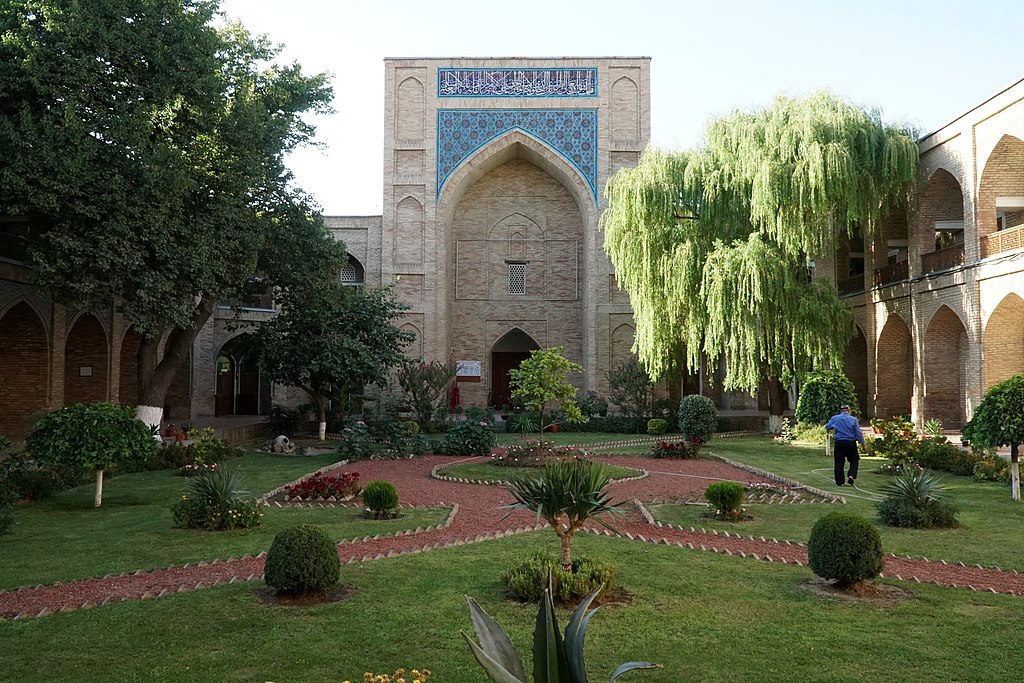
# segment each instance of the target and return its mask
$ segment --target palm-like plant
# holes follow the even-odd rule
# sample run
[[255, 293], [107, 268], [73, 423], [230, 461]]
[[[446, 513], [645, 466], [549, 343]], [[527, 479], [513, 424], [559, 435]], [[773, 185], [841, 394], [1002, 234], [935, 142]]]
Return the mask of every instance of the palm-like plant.
[[201, 476], [192, 479], [187, 489], [187, 494], [192, 497], [206, 501], [209, 506], [214, 509], [221, 509], [232, 500], [247, 492], [240, 490], [241, 482], [237, 474], [225, 469], [205, 473]]
[[541, 476], [520, 475], [514, 478], [508, 488], [516, 502], [507, 507], [513, 509], [526, 509], [536, 512], [538, 521], [542, 518], [549, 523], [561, 540], [561, 565], [567, 571], [572, 571], [571, 546], [572, 537], [588, 520], [593, 519], [610, 530], [615, 530], [596, 516], [608, 512], [621, 513], [622, 502], [612, 503], [610, 495], [604, 490], [612, 478], [608, 470], [599, 464], [580, 459], [567, 459], [547, 463]]
[[915, 508], [922, 509], [926, 507], [930, 501], [935, 501], [941, 499], [942, 495], [941, 479], [923, 471], [915, 475], [910, 472], [896, 478], [882, 490], [889, 496], [904, 500]]

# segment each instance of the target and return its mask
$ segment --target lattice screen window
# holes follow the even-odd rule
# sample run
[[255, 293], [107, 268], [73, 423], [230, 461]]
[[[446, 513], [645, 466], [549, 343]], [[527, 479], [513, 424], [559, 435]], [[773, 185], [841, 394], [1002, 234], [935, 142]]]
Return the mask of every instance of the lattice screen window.
[[355, 266], [350, 262], [342, 266], [341, 279], [342, 283], [347, 284], [357, 284], [359, 281], [357, 272]]
[[523, 263], [508, 263], [508, 293], [511, 295], [526, 295], [526, 278], [527, 264]]

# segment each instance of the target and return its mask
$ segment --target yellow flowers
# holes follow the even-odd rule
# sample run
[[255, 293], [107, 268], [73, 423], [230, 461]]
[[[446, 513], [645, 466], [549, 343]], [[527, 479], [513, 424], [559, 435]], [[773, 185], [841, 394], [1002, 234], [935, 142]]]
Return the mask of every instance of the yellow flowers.
[[[430, 669], [412, 669], [409, 673], [409, 679], [406, 678], [406, 672], [404, 668], [399, 668], [395, 670], [393, 675], [383, 674], [376, 674], [369, 672], [364, 673], [363, 683], [425, 683], [431, 675]], [[342, 683], [350, 683], [350, 681], [346, 680]]]

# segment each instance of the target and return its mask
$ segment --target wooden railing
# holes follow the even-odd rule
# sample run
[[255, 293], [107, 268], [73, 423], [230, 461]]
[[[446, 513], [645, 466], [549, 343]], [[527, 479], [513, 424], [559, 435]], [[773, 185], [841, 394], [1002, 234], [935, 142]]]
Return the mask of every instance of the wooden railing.
[[955, 267], [964, 263], [964, 245], [961, 243], [943, 249], [922, 255], [921, 259], [922, 269], [922, 273], [930, 273]]
[[837, 283], [837, 287], [839, 294], [850, 294], [864, 291], [865, 278], [863, 272], [849, 277], [838, 279]]
[[982, 238], [982, 257], [984, 258], [999, 253], [1024, 247], [1024, 225], [1011, 229], [998, 231]]
[[879, 286], [906, 280], [909, 276], [908, 260], [904, 260], [896, 263], [886, 265], [880, 268], [876, 268], [874, 272], [874, 285]]

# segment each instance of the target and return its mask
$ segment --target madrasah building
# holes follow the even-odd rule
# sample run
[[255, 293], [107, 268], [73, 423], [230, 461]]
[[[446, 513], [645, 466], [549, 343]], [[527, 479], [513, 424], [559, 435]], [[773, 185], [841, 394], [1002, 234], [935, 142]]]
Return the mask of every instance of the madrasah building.
[[[460, 362], [462, 404], [500, 407], [511, 403], [507, 373], [534, 349], [564, 346], [566, 356], [584, 367], [578, 388], [607, 396], [607, 372], [630, 358], [634, 332], [628, 296], [619, 289], [597, 225], [606, 204], [602, 187], [618, 169], [636, 164], [650, 137], [650, 58], [606, 58], [386, 59], [381, 216], [325, 216], [330, 233], [346, 243], [350, 257], [341, 279], [370, 288], [388, 284], [410, 308], [401, 325], [417, 334], [411, 357]], [[1024, 369], [1024, 84], [1021, 80], [923, 138], [916, 203], [908, 214], [891, 217], [875, 243], [837, 234], [835, 252], [816, 259], [815, 277], [833, 277], [856, 319], [858, 334], [844, 351], [845, 372], [855, 383], [864, 415], [911, 415], [919, 424], [932, 417], [955, 429], [968, 420], [989, 385]], [[68, 311], [30, 284], [22, 224], [8, 220], [0, 230], [0, 434], [23, 435], [37, 413], [67, 404], [103, 400], [133, 405], [137, 396], [134, 355], [139, 339], [114, 312]], [[241, 350], [240, 331], [229, 329], [234, 312], [224, 305], [202, 331], [166, 399], [166, 420], [265, 414], [272, 403], [301, 402], [294, 391], [270, 385]], [[683, 379], [682, 392], [709, 394], [723, 414], [757, 420], [767, 416], [766, 398], [722, 392], [717, 378], [700, 375]], [[246, 315], [258, 319], [274, 312], [255, 308]]]

